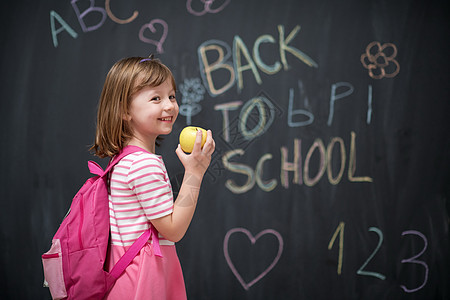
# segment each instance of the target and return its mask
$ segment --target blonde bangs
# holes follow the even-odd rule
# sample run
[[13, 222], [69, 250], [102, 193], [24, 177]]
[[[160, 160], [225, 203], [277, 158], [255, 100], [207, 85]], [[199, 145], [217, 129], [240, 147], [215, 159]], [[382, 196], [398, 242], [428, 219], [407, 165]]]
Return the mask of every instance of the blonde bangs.
[[131, 92], [130, 97], [135, 93], [146, 87], [156, 87], [162, 84], [169, 78], [173, 87], [176, 92], [176, 86], [174, 78], [171, 72], [167, 67], [156, 60], [152, 60], [150, 61], [145, 61], [141, 63], [137, 66], [136, 78], [134, 78], [133, 83], [133, 87]]

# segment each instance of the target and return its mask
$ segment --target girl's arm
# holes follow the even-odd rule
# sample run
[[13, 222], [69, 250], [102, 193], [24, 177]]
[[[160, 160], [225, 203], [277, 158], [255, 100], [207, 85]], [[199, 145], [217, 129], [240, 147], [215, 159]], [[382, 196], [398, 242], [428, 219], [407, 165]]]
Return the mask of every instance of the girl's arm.
[[201, 184], [203, 177], [210, 163], [212, 154], [215, 148], [215, 144], [210, 130], [207, 131], [207, 139], [202, 150], [201, 145], [202, 134], [200, 130], [197, 133], [196, 139], [192, 153], [189, 155], [184, 153], [179, 144], [176, 152], [185, 169], [183, 181], [171, 214], [160, 218], [151, 220], [156, 229], [167, 239], [174, 242], [178, 242], [185, 234], [189, 226], [195, 211]]

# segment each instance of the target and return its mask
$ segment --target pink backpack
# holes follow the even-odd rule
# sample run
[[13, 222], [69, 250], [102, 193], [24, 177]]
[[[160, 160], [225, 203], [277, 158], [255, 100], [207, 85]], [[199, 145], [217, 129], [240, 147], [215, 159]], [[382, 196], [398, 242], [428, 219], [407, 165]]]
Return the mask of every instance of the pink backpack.
[[128, 146], [123, 149], [110, 163], [105, 171], [95, 162], [89, 161], [88, 165], [91, 173], [98, 176], [90, 177], [74, 197], [68, 214], [63, 221], [53, 238], [50, 250], [42, 255], [42, 259], [45, 278], [45, 283], [49, 287], [53, 299], [102, 299], [125, 269], [147, 242], [151, 235], [155, 242], [156, 253], [160, 255], [156, 230], [152, 226], [152, 230], [146, 230], [141, 236], [120, 259], [109, 273], [104, 270], [104, 264], [106, 259], [109, 241], [110, 227], [107, 182], [107, 175], [113, 166], [119, 162], [122, 158], [131, 153], [143, 150], [138, 147]]

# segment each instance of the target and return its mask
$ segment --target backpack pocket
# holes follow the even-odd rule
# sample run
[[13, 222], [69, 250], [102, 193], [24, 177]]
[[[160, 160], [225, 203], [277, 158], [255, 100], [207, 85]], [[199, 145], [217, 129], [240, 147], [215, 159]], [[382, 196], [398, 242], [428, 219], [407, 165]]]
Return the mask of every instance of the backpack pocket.
[[67, 297], [66, 286], [65, 288], [64, 279], [62, 261], [62, 257], [60, 241], [59, 239], [55, 239], [52, 241], [52, 245], [49, 251], [42, 255], [42, 260], [44, 272], [46, 286], [48, 286], [53, 299], [62, 299]]

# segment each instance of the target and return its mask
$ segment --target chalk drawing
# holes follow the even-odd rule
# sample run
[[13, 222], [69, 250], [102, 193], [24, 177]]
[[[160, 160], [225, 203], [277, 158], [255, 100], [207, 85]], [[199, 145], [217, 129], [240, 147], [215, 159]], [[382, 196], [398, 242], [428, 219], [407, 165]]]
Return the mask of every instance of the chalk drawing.
[[395, 45], [391, 43], [386, 43], [381, 46], [380, 42], [374, 41], [367, 45], [365, 53], [361, 54], [360, 60], [364, 68], [368, 69], [368, 73], [370, 77], [374, 79], [391, 78], [395, 77], [399, 73], [400, 69], [400, 65], [395, 58], [397, 55], [397, 49]]
[[201, 16], [207, 13], [215, 14], [221, 11], [229, 4], [231, 0], [226, 0], [220, 5], [216, 8], [215, 9], [211, 8], [215, 1], [220, 3], [220, 1], [210, 0], [200, 0], [203, 4], [203, 10], [201, 11], [196, 11], [192, 8], [192, 4], [193, 0], [187, 0], [186, 5], [188, 12], [195, 16]]
[[[233, 228], [227, 232], [225, 237], [223, 246], [225, 258], [229, 267], [238, 280], [245, 290], [247, 290], [252, 286], [259, 281], [271, 271], [275, 266], [280, 258], [283, 251], [283, 239], [281, 235], [276, 231], [272, 229], [267, 229], [262, 231], [255, 236], [252, 235], [247, 229], [243, 228]], [[233, 263], [229, 255], [228, 246], [230, 236], [235, 233], [244, 233], [250, 240], [252, 245], [254, 246], [257, 240], [264, 235], [269, 234], [273, 235], [277, 238], [278, 242], [278, 251], [271, 264], [261, 273], [255, 278], [248, 283], [245, 282]]]
[[[166, 22], [164, 20], [160, 19], [155, 19], [150, 22], [151, 23], [144, 24], [141, 28], [139, 32], [139, 39], [144, 42], [147, 43], [155, 45], [158, 53], [164, 53], [163, 46], [168, 33], [168, 26]], [[159, 24], [162, 28], [162, 32], [160, 37], [159, 40], [155, 39], [151, 39], [145, 36], [145, 33], [147, 29], [151, 31], [151, 33], [156, 34], [160, 31], [156, 29], [155, 24]]]
[[191, 117], [197, 114], [201, 111], [202, 107], [199, 103], [204, 98], [205, 90], [201, 82], [200, 78], [191, 78], [193, 79], [186, 78], [179, 86], [180, 93], [182, 94], [182, 103], [180, 106], [180, 111], [179, 111], [181, 115], [186, 116], [186, 121], [187, 125], [191, 125]]

